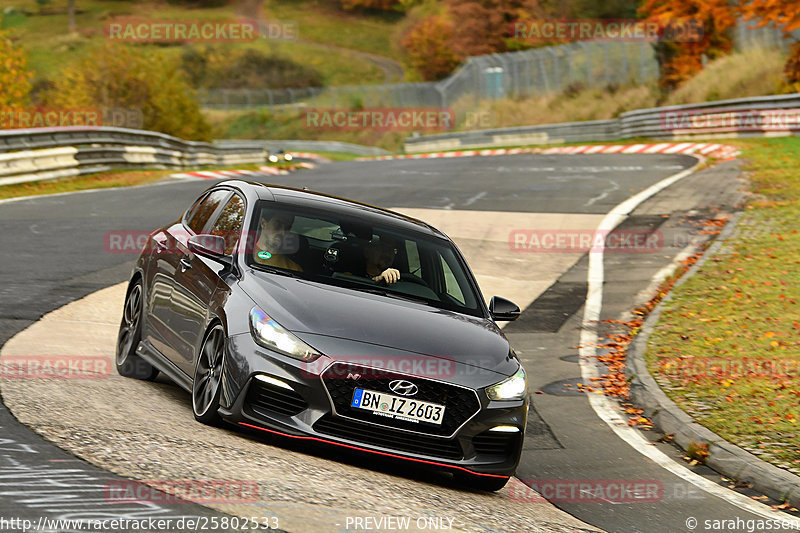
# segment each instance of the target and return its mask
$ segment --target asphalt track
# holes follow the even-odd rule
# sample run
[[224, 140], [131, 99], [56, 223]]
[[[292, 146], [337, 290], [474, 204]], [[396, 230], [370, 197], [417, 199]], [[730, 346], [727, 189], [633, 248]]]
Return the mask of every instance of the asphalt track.
[[[552, 502], [588, 523], [612, 531], [713, 531], [703, 527], [704, 520], [761, 519], [705, 492], [654, 464], [624, 443], [595, 415], [584, 395], [571, 393], [561, 383], [578, 381], [577, 349], [582, 304], [586, 288], [586, 259], [579, 260], [530, 305], [520, 320], [506, 328], [528, 371], [531, 390], [539, 390], [518, 477], [536, 487], [550, 489]], [[340, 163], [323, 165], [312, 171], [268, 178], [270, 182], [300, 186], [380, 205], [400, 208], [602, 215], [633, 194], [694, 164], [692, 157], [662, 155], [618, 155], [572, 156], [517, 155], [504, 157]], [[102, 288], [127, 279], [134, 256], [109, 252], [104, 244], [108, 231], [150, 230], [177, 217], [209, 182], [196, 181], [48, 197], [0, 204], [0, 222], [4, 227], [0, 242], [0, 345], [49, 311]], [[153, 513], [163, 516], [216, 514], [196, 505], [164, 506], [158, 509], [115, 509], [105, 500], [79, 503], [70, 499], [31, 497], [51, 486], [53, 495], [68, 493], [71, 483], [101, 487], [110, 476], [60, 451], [17, 423], [0, 405], [0, 516], [30, 517], [71, 515], [103, 506], [115, 514]], [[660, 254], [623, 254], [607, 257], [603, 318], [618, 318], [663, 266], [669, 263], [685, 242], [686, 220], [735, 203], [729, 185], [738, 173], [729, 163], [691, 177], [642, 205], [627, 222], [633, 228], [660, 229], [672, 239]], [[610, 487], [631, 486], [634, 496], [624, 503], [565, 493], [583, 481]], [[668, 444], [652, 443], [681, 462], [680, 454]], [[715, 481], [719, 479], [713, 472], [694, 467], [699, 473]], [[690, 516], [701, 524], [693, 530], [686, 525]]]

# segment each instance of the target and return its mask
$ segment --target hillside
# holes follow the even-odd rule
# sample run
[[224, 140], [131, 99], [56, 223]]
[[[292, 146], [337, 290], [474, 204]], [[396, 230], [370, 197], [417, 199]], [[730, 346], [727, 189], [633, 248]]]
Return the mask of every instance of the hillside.
[[[298, 64], [312, 67], [320, 73], [324, 85], [365, 84], [403, 81], [404, 73], [401, 50], [397, 46], [394, 36], [402, 22], [402, 16], [397, 14], [366, 14], [347, 12], [336, 7], [333, 3], [314, 0], [281, 0], [270, 2], [268, 9], [257, 7], [260, 2], [250, 2], [274, 31], [274, 39], [259, 39], [254, 42], [236, 42], [219, 45], [235, 49], [253, 48], [289, 59]], [[77, 0], [76, 33], [69, 34], [66, 1], [2, 0], [0, 7], [4, 12], [0, 29], [13, 29], [13, 37], [29, 53], [29, 63], [35, 75], [34, 81], [40, 84], [52, 79], [67, 65], [85, 55], [92, 45], [104, 41], [106, 24], [115, 18], [128, 17], [138, 20], [222, 21], [253, 17], [240, 12], [236, 1], [215, 7], [194, 8], [186, 4], [150, 0], [131, 2], [100, 0]], [[185, 46], [160, 43], [131, 45], [157, 51], [168, 56], [178, 55]]]

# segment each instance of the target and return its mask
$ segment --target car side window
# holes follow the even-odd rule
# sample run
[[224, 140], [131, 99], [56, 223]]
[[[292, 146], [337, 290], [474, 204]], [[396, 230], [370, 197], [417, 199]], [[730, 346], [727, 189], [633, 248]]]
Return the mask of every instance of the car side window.
[[419, 252], [416, 241], [406, 240], [405, 242], [406, 254], [409, 273], [418, 277], [422, 278], [420, 257], [419, 256]]
[[215, 235], [224, 237], [226, 242], [225, 251], [226, 256], [232, 254], [239, 240], [245, 215], [244, 200], [238, 195], [234, 193], [221, 212], [209, 233]]
[[211, 217], [216, 211], [220, 204], [226, 200], [231, 193], [229, 190], [218, 190], [210, 193], [197, 205], [187, 219], [187, 227], [196, 234], [201, 234], [206, 225]]
[[452, 270], [444, 257], [440, 256], [441, 264], [445, 282], [445, 289], [446, 293], [461, 304], [465, 304], [465, 298], [457, 280]]

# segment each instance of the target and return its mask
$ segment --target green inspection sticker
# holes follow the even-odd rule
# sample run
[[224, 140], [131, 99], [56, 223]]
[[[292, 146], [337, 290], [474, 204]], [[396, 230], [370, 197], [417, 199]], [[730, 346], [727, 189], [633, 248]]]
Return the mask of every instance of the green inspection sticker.
[[272, 256], [271, 252], [265, 251], [261, 251], [257, 254], [257, 258], [266, 260], [271, 258]]

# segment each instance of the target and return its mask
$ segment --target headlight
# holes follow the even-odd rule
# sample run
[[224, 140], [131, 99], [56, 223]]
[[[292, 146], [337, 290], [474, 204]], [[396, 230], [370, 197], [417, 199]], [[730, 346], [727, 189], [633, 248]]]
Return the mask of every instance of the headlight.
[[512, 376], [496, 384], [486, 388], [486, 394], [492, 400], [519, 400], [524, 399], [527, 391], [527, 382], [525, 373], [521, 365], [519, 370]]
[[278, 162], [279, 159], [277, 155], [271, 154], [267, 157], [269, 161], [274, 163]]
[[284, 159], [287, 161], [291, 161], [293, 158], [292, 154], [288, 153], [287, 152], [284, 156]]
[[250, 325], [251, 333], [256, 343], [264, 347], [292, 357], [305, 362], [312, 362], [322, 355], [281, 326], [258, 307], [254, 307], [250, 312]]

